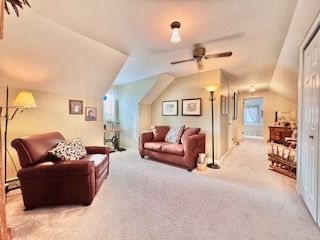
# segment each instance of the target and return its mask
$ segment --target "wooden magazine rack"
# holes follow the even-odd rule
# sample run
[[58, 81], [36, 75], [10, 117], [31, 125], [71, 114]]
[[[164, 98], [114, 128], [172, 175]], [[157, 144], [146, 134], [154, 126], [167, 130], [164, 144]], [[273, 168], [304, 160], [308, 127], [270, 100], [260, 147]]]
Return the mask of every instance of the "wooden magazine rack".
[[296, 165], [295, 154], [295, 150], [291, 148], [276, 144], [271, 144], [271, 150], [268, 154], [268, 159], [270, 162], [270, 166], [269, 164], [270, 169], [290, 177], [296, 179]]

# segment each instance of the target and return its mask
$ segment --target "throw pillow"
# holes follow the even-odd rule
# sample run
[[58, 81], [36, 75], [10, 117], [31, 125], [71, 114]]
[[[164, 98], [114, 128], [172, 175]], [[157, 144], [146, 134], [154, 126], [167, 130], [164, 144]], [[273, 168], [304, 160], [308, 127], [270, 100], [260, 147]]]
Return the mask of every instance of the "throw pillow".
[[184, 144], [187, 138], [187, 137], [197, 134], [201, 131], [201, 128], [186, 128], [184, 131], [182, 136], [181, 139], [182, 144]]
[[167, 126], [153, 126], [151, 127], [153, 134], [153, 142], [163, 142], [165, 139], [165, 137], [169, 130], [169, 127]]
[[168, 132], [165, 137], [165, 142], [177, 144], [181, 143], [180, 142], [180, 140], [184, 130], [185, 126], [181, 126], [183, 127], [177, 127], [171, 128]]
[[81, 139], [80, 138], [76, 138], [76, 139], [69, 140], [73, 146], [77, 149], [77, 153], [80, 158], [86, 157], [87, 153], [85, 146], [83, 144]]
[[67, 140], [69, 141], [63, 140], [65, 141], [60, 141], [57, 146], [53, 149], [48, 152], [59, 158], [63, 160], [78, 160], [84, 157], [87, 153], [85, 148], [82, 143], [82, 142], [78, 137], [77, 139]]

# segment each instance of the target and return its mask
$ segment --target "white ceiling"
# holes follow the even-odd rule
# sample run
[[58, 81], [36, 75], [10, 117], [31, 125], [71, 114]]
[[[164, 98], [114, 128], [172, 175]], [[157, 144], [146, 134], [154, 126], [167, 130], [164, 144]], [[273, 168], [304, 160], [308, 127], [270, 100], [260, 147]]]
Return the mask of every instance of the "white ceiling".
[[13, 15], [5, 15], [5, 20], [4, 39], [0, 41], [0, 85], [8, 85], [12, 87], [58, 93], [65, 93], [77, 96], [91, 96], [100, 97], [104, 95], [113, 82], [127, 58], [127, 56], [101, 43], [84, 36], [35, 13], [30, 9], [26, 8], [21, 13], [20, 19]]
[[299, 47], [307, 33], [315, 18], [319, 12], [320, 8], [320, 0], [299, 0], [296, 8], [287, 34], [286, 39], [280, 54], [277, 65], [272, 78], [270, 85], [270, 90], [285, 97], [293, 102], [297, 102], [298, 75], [299, 65]]
[[[296, 5], [297, 0], [200, 0], [89, 0], [54, 0], [32, 0], [32, 10], [89, 38], [129, 55], [128, 59], [116, 79], [116, 83], [124, 83], [141, 79], [166, 72], [175, 77], [194, 73], [198, 71], [195, 63], [188, 63], [172, 66], [169, 62], [191, 57], [192, 45], [197, 42], [204, 43], [208, 53], [214, 53], [232, 50], [234, 54], [231, 58], [217, 59], [212, 59], [204, 61], [204, 71], [220, 68], [224, 69], [229, 78], [239, 90], [246, 89], [251, 85], [263, 89], [268, 88]], [[181, 30], [182, 42], [178, 44], [171, 44], [169, 40], [171, 31], [170, 23], [177, 20], [182, 24]]]

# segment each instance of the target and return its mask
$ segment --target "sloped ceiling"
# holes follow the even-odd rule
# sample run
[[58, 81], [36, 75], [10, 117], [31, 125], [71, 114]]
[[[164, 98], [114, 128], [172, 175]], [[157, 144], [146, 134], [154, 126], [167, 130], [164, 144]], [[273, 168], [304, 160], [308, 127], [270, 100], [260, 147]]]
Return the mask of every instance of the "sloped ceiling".
[[0, 41], [0, 85], [8, 85], [12, 87], [58, 93], [66, 93], [78, 96], [93, 96], [98, 97], [103, 96], [114, 80], [122, 67], [128, 56], [103, 44], [80, 34], [50, 20], [36, 13], [31, 9], [26, 8], [21, 13], [20, 19], [13, 15], [9, 16], [5, 15], [5, 30], [4, 39]]
[[320, 0], [299, 0], [293, 16], [292, 21], [289, 28], [287, 36], [280, 54], [276, 68], [273, 75], [272, 80], [270, 84], [270, 90], [285, 97], [293, 102], [297, 102], [298, 73], [299, 69], [299, 48], [311, 25], [315, 18], [319, 12], [320, 8]]
[[[258, 88], [268, 88], [297, 2], [296, 0], [261, 0], [257, 1], [247, 0], [205, 0], [201, 1], [193, 0], [162, 0], [71, 0], [32, 0], [33, 10], [41, 15], [114, 49], [129, 55], [128, 59], [116, 79], [116, 83], [125, 83], [164, 73], [168, 73], [174, 77], [197, 73], [198, 71], [195, 63], [188, 63], [172, 66], [169, 62], [191, 57], [192, 48], [194, 43], [204, 43], [208, 53], [214, 53], [231, 50], [235, 53], [231, 58], [219, 59], [211, 59], [204, 62], [204, 71], [215, 69], [224, 69], [228, 78], [232, 81], [236, 90], [248, 89], [251, 84]], [[180, 21], [182, 25], [181, 30], [182, 42], [178, 44], [171, 44], [169, 40], [171, 31], [170, 23], [176, 20]]]

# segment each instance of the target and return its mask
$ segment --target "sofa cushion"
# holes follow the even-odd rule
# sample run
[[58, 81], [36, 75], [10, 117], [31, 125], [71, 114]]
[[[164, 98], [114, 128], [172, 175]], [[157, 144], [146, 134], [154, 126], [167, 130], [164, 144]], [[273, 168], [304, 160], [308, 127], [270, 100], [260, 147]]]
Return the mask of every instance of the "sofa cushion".
[[165, 145], [169, 143], [161, 142], [148, 142], [144, 144], [145, 149], [151, 150], [154, 151], [161, 152], [161, 148], [164, 144]]
[[153, 126], [151, 127], [153, 134], [153, 142], [163, 142], [167, 133], [168, 132], [170, 128], [167, 126]]
[[89, 154], [80, 160], [91, 161], [93, 161], [95, 166], [95, 178], [97, 179], [104, 171], [107, 167], [108, 163], [108, 155], [102, 154]]
[[201, 131], [201, 128], [186, 128], [183, 133], [182, 137], [181, 138], [181, 143], [184, 144], [187, 137], [197, 134]]
[[183, 145], [181, 144], [164, 144], [163, 146], [162, 144], [161, 150], [162, 152], [170, 154], [178, 155], [180, 156], [184, 156], [184, 154]]
[[183, 127], [174, 127], [169, 130], [165, 137], [165, 142], [179, 144], [181, 139], [182, 133], [183, 135], [184, 127], [186, 126], [181, 126]]

